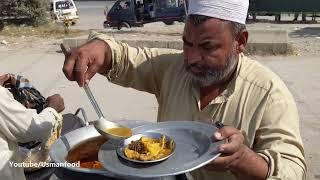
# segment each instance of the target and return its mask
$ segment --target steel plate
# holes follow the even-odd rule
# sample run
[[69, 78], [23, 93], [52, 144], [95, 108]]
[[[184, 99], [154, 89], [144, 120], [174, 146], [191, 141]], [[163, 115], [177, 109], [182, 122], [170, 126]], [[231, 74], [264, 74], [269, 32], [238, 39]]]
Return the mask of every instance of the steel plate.
[[213, 135], [218, 129], [212, 125], [203, 123], [190, 121], [171, 121], [169, 122], [165, 122], [141, 126], [133, 129], [134, 134], [139, 134], [147, 132], [152, 132], [165, 134], [174, 139], [176, 146], [175, 153], [170, 158], [165, 161], [153, 164], [140, 164], [129, 162], [118, 157], [116, 150], [118, 144], [114, 144], [107, 142], [102, 146], [99, 152], [99, 159], [107, 170], [119, 176], [129, 178], [141, 178], [158, 177], [182, 174], [199, 168], [207, 164], [219, 156], [218, 147], [221, 144], [225, 141], [215, 141], [212, 139]]
[[[134, 135], [131, 137], [127, 139], [121, 141], [117, 147], [117, 149], [116, 150], [118, 155], [125, 160], [137, 163], [141, 163], [145, 164], [150, 163], [154, 163], [166, 160], [167, 159], [172, 156], [175, 150], [175, 143], [173, 139], [169, 136], [165, 134], [150, 132], [145, 132], [143, 133]], [[165, 135], [166, 137], [166, 142], [167, 148], [171, 142], [172, 141], [173, 141], [173, 145], [172, 152], [168, 155], [165, 157], [155, 160], [148, 161], [136, 160], [127, 158], [125, 154], [124, 155], [124, 150], [132, 141], [136, 141], [140, 139], [142, 137], [147, 137], [155, 139], [159, 139], [163, 136], [161, 135]]]

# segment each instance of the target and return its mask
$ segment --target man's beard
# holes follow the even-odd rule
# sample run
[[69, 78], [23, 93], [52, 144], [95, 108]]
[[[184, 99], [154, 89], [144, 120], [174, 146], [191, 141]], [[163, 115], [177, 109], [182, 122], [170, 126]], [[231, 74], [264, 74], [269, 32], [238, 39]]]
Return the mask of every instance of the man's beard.
[[[197, 83], [201, 87], [206, 87], [212, 85], [216, 85], [221, 83], [227, 79], [234, 71], [237, 65], [236, 53], [233, 52], [232, 51], [228, 57], [226, 65], [222, 68], [213, 70], [214, 69], [210, 69], [210, 67], [200, 62], [201, 63], [192, 63], [194, 64], [187, 65], [186, 69], [192, 77], [193, 81]], [[199, 69], [201, 71], [200, 75], [196, 75], [192, 73], [191, 68], [191, 67], [195, 67]]]

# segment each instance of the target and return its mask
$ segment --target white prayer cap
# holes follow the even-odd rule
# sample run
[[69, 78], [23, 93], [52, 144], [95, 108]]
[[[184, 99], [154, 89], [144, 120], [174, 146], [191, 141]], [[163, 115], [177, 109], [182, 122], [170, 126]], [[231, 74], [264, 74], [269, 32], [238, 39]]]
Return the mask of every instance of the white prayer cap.
[[245, 24], [249, 5], [249, 0], [189, 0], [188, 16], [194, 14], [207, 16], [225, 20], [236, 22], [243, 24]]

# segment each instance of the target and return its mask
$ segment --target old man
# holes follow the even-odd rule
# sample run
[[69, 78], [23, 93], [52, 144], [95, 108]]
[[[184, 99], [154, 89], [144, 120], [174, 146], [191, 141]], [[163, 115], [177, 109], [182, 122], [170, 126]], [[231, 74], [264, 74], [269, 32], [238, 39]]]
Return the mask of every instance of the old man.
[[188, 14], [183, 35], [183, 52], [175, 50], [148, 48], [135, 48], [102, 34], [94, 34], [88, 43], [73, 51], [66, 59], [63, 70], [68, 80], [77, 81], [80, 86], [93, 77], [97, 72], [105, 76], [112, 82], [125, 87], [129, 87], [154, 94], [159, 104], [158, 115], [158, 121], [165, 121], [186, 120], [213, 123], [220, 121], [227, 125], [214, 135], [218, 139], [227, 139], [229, 143], [219, 146], [221, 156], [206, 166], [191, 173], [194, 179], [203, 180], [215, 179], [222, 180], [243, 179], [241, 180], [258, 179], [304, 179], [306, 175], [306, 167], [302, 142], [299, 130], [299, 120], [298, 113], [294, 99], [286, 86], [277, 75], [257, 62], [243, 55], [248, 39], [248, 32], [245, 25], [249, 2], [248, 0], [190, 0]]

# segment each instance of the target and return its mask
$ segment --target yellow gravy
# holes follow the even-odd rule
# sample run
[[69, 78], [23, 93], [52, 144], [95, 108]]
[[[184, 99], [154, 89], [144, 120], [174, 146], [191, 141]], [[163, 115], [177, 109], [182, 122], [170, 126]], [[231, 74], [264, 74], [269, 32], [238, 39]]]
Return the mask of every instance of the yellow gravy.
[[132, 130], [129, 128], [108, 128], [110, 129], [106, 129], [106, 133], [107, 132], [115, 136], [126, 137], [131, 137], [132, 135]]

